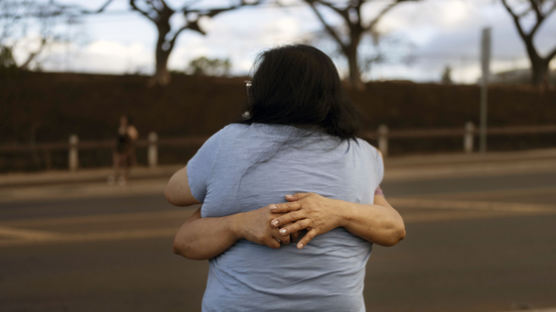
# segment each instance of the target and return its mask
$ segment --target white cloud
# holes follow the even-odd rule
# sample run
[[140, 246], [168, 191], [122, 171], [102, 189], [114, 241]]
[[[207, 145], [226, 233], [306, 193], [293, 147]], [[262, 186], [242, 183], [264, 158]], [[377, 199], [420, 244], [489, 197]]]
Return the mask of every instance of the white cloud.
[[263, 45], [270, 46], [274, 46], [286, 44], [299, 40], [302, 34], [299, 20], [298, 20], [292, 16], [284, 16], [275, 20], [267, 22], [262, 28], [262, 31], [259, 31], [260, 41]]
[[380, 31], [384, 33], [399, 32], [397, 31], [417, 33], [423, 29], [432, 28], [445, 30], [461, 26], [471, 19], [473, 14], [476, 14], [476, 8], [468, 2], [463, 0], [444, 0], [440, 1], [430, 1], [401, 3], [383, 17], [378, 26]]
[[113, 73], [152, 72], [153, 53], [142, 44], [138, 42], [125, 44], [120, 42], [104, 40], [95, 40], [83, 46], [63, 44], [53, 45], [43, 57], [44, 61], [42, 67], [47, 70], [58, 70], [84, 72]]
[[[393, 78], [423, 80], [438, 80], [444, 67], [448, 65], [452, 67], [454, 78], [460, 81], [474, 82], [478, 75], [478, 54], [481, 28], [488, 25], [493, 27], [493, 70], [501, 70], [528, 65], [524, 48], [511, 20], [498, 1], [480, 0], [431, 0], [401, 4], [384, 17], [379, 26], [381, 31], [395, 38], [404, 38], [414, 46], [400, 44], [396, 50], [410, 51], [414, 58], [413, 62], [396, 64], [388, 63], [373, 66], [370, 78]], [[256, 55], [266, 49], [285, 44], [299, 42], [322, 28], [313, 13], [304, 6], [280, 9], [265, 7], [243, 9], [222, 14], [212, 19], [203, 20], [201, 24], [207, 31], [206, 36], [187, 31], [182, 34], [169, 61], [169, 67], [176, 70], [184, 70], [191, 59], [201, 56], [230, 58], [233, 66], [232, 74], [248, 74]], [[121, 20], [120, 16], [89, 17], [84, 26], [90, 34], [91, 40], [88, 44], [54, 45], [44, 58], [44, 69], [119, 73], [136, 71], [151, 72], [154, 66], [154, 44], [156, 33], [153, 26], [143, 18], [134, 13]], [[549, 18], [539, 32], [536, 42], [542, 55], [556, 45], [556, 15]], [[378, 0], [376, 5], [366, 5], [365, 16], [373, 16], [384, 2]], [[329, 52], [334, 51], [333, 44], [323, 41], [322, 46]], [[345, 63], [340, 59], [340, 71], [344, 71]], [[332, 22], [339, 20], [329, 12], [325, 15], [333, 17]], [[385, 51], [393, 54], [397, 51]]]
[[241, 12], [225, 14], [218, 18], [203, 21], [203, 26], [207, 27], [207, 35], [203, 36], [190, 32], [186, 32], [181, 36], [169, 62], [170, 67], [179, 70], [184, 70], [191, 59], [201, 56], [206, 56], [216, 58], [229, 58], [233, 64], [232, 74], [248, 74], [257, 55], [262, 51], [276, 46], [298, 42], [307, 31], [296, 15], [292, 15], [286, 12], [264, 9], [257, 11], [251, 8], [250, 12]]

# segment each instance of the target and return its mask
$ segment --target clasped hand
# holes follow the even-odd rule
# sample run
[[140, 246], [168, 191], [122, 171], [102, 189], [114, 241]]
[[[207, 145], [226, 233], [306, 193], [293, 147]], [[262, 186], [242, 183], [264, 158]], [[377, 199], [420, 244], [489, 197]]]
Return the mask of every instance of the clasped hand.
[[274, 204], [249, 212], [249, 217], [244, 224], [244, 229], [243, 238], [253, 242], [273, 248], [279, 248], [281, 244], [288, 244], [292, 241], [296, 241], [302, 230], [306, 231], [305, 235], [297, 243], [297, 248], [301, 249], [317, 236], [325, 233], [337, 227], [342, 226], [342, 218], [339, 214], [339, 210], [333, 199], [326, 198], [317, 194], [311, 193], [298, 193], [293, 195], [286, 195], [287, 203]]

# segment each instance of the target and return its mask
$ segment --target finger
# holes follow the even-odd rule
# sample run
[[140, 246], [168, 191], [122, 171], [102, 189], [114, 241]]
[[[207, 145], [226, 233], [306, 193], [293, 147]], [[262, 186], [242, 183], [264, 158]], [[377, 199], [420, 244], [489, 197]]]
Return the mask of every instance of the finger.
[[283, 236], [281, 239], [281, 243], [282, 245], [286, 245], [290, 243], [291, 241], [290, 235], [285, 235], [287, 236]]
[[276, 229], [272, 231], [272, 236], [275, 240], [284, 245], [285, 244], [289, 244], [291, 241], [290, 235], [283, 235]]
[[291, 202], [299, 200], [311, 195], [313, 193], [296, 193], [294, 194], [289, 194], [285, 195], [285, 198], [286, 200]]
[[297, 244], [297, 248], [300, 249], [304, 248], [312, 239], [318, 235], [318, 234], [317, 230], [313, 229], [309, 231], [303, 236], [303, 237]]
[[278, 249], [276, 248], [280, 248], [281, 245], [280, 244], [276, 239], [272, 238], [268, 238], [264, 243], [265, 243], [265, 245], [271, 248]]
[[310, 219], [303, 219], [299, 221], [296, 221], [298, 222], [288, 224], [280, 229], [279, 232], [282, 235], [287, 235], [291, 233], [295, 233], [304, 229], [306, 229], [311, 226], [312, 222]]
[[294, 212], [287, 213], [283, 215], [272, 220], [271, 221], [271, 225], [276, 228], [282, 225], [287, 225], [287, 224], [295, 222], [302, 219], [305, 219], [305, 212], [301, 211], [292, 211]]
[[293, 202], [289, 203], [272, 204], [269, 207], [272, 213], [285, 213], [293, 211], [298, 210], [301, 208], [301, 204], [297, 202]]

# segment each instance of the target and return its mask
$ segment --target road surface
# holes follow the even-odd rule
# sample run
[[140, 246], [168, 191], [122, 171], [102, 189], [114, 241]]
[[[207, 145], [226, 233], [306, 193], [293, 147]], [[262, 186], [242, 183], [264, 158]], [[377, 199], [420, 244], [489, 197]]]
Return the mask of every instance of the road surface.
[[[386, 178], [383, 188], [387, 196], [406, 220], [407, 238], [397, 246], [390, 248], [375, 246], [367, 267], [366, 285], [364, 293], [368, 311], [508, 311], [524, 309], [553, 309], [556, 305], [556, 166], [537, 167], [531, 162], [531, 170], [509, 170], [511, 162], [500, 170], [479, 170], [467, 167], [435, 174], [433, 167], [395, 178]], [[160, 195], [165, 180], [160, 179], [132, 182], [130, 186], [105, 192], [99, 183], [18, 186], [0, 191], [0, 227], [0, 311], [199, 311], [208, 266], [206, 261], [190, 261], [174, 255], [171, 251], [172, 236], [183, 220], [192, 212], [192, 208], [183, 209], [170, 206]]]

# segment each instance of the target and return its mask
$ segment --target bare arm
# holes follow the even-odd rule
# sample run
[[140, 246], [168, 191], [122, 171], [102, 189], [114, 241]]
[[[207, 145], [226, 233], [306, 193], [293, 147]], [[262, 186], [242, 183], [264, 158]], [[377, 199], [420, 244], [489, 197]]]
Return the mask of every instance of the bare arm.
[[191, 259], [210, 259], [222, 253], [234, 244], [240, 237], [235, 226], [234, 216], [218, 218], [201, 218], [200, 207], [189, 217], [179, 229], [175, 236], [173, 244], [173, 249], [174, 253], [178, 254]]
[[[273, 248], [279, 248], [281, 243], [287, 244], [291, 241], [289, 235], [280, 235], [277, 229], [270, 226], [270, 221], [280, 215], [271, 213], [270, 208], [273, 206], [268, 206], [253, 211], [221, 217], [202, 218], [199, 208], [182, 224], [175, 236], [173, 246], [174, 253], [178, 254], [191, 259], [210, 259], [229, 249], [238, 239], [246, 239]], [[178, 206], [187, 206], [200, 203], [193, 197], [188, 183], [187, 168], [182, 168], [172, 176], [164, 192], [169, 202]]]
[[358, 204], [347, 202], [342, 202], [345, 206], [341, 225], [353, 234], [367, 240], [383, 246], [392, 246], [396, 244], [405, 237], [406, 234], [404, 221], [400, 215], [387, 201], [383, 195], [376, 195], [374, 198], [374, 204], [370, 205]]
[[393, 246], [405, 237], [405, 226], [403, 220], [397, 211], [390, 206], [383, 195], [376, 195], [373, 205], [352, 203], [345, 201], [326, 198], [314, 193], [301, 193], [285, 197], [290, 203], [276, 204], [277, 208], [272, 211], [276, 213], [287, 213], [271, 221], [273, 226], [280, 229], [280, 234], [284, 235], [305, 229], [309, 231], [298, 243], [298, 248], [302, 248], [311, 240], [318, 235], [325, 233], [337, 227], [343, 227], [351, 233], [364, 239], [385, 246]]
[[188, 180], [187, 171], [187, 167], [184, 167], [173, 174], [168, 183], [164, 191], [164, 194], [167, 200], [172, 204], [176, 206], [187, 206], [200, 203], [192, 194], [189, 184]]
[[174, 239], [173, 247], [174, 253], [181, 255], [187, 258], [200, 260], [213, 258], [224, 252], [234, 244], [238, 239], [245, 239], [272, 248], [279, 248], [283, 244], [287, 244], [291, 241], [289, 234], [285, 235], [281, 235], [276, 228], [270, 227], [270, 221], [280, 215], [271, 213], [271, 205], [251, 211], [222, 217], [213, 217], [201, 218], [200, 209], [197, 209], [185, 222], [178, 231]]

